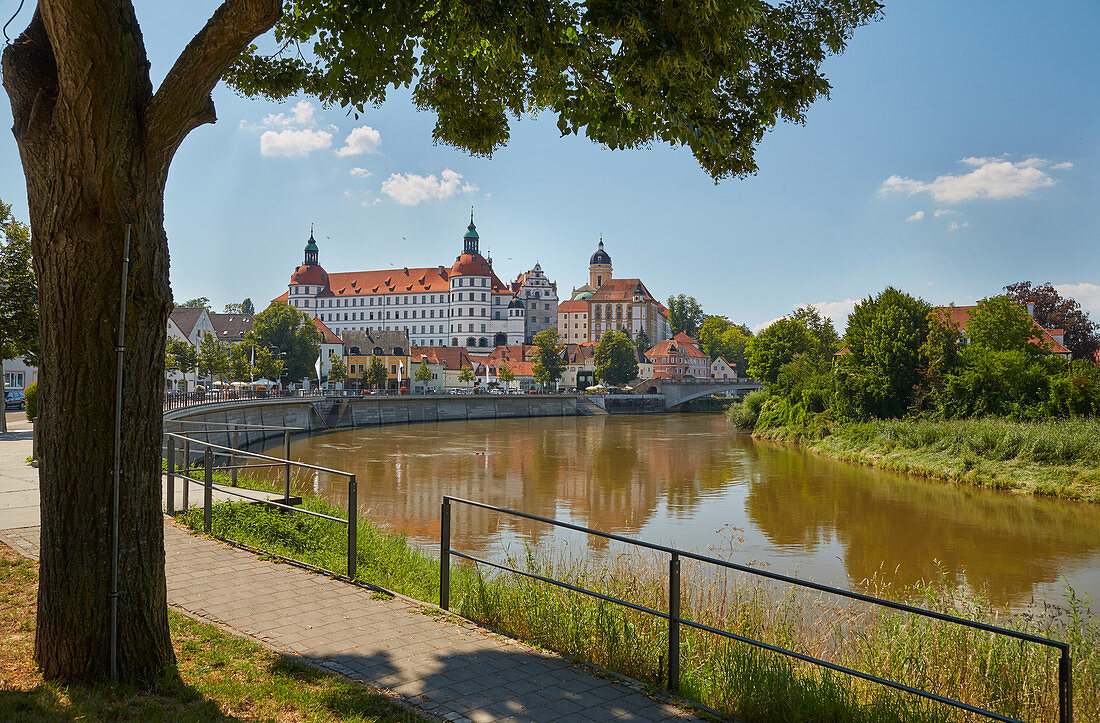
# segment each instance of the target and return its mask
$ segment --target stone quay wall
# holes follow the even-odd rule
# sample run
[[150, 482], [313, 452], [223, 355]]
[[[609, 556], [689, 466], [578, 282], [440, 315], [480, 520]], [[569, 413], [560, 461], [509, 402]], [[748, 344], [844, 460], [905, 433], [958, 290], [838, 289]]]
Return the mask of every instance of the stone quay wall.
[[[284, 436], [281, 430], [251, 428], [243, 425], [296, 428], [295, 434], [356, 427], [457, 420], [577, 415], [577, 397], [556, 395], [517, 395], [419, 396], [339, 397], [230, 401], [170, 411], [164, 415], [165, 432], [190, 432], [192, 437], [225, 446], [233, 446], [234, 431], [227, 425], [241, 425], [236, 432], [238, 445], [245, 446]], [[209, 423], [210, 433], [196, 434], [202, 427], [195, 422]]]

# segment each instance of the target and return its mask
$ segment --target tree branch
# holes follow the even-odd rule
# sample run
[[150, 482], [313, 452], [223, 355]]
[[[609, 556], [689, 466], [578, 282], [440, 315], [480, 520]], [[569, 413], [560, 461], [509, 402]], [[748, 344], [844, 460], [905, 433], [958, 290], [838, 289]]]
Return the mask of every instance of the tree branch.
[[200, 125], [215, 122], [216, 118], [211, 92], [236, 57], [247, 48], [251, 41], [271, 28], [282, 14], [282, 0], [225, 0], [182, 52], [149, 104], [147, 144], [149, 163], [166, 168], [179, 145], [189, 132]]

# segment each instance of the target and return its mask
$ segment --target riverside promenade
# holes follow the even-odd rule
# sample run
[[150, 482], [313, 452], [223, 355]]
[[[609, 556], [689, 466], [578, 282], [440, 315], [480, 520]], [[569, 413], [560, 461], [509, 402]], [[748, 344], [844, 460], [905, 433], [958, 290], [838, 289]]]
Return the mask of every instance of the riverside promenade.
[[[255, 640], [276, 651], [312, 662], [333, 672], [399, 696], [429, 720], [464, 721], [695, 721], [695, 716], [645, 696], [637, 684], [572, 663], [561, 657], [511, 640], [429, 605], [378, 593], [287, 564], [279, 564], [218, 541], [188, 534], [166, 519], [165, 537], [168, 602], [172, 607]], [[31, 450], [30, 433], [16, 428], [0, 437], [0, 540], [27, 556], [37, 558], [39, 531], [37, 471], [24, 463]]]

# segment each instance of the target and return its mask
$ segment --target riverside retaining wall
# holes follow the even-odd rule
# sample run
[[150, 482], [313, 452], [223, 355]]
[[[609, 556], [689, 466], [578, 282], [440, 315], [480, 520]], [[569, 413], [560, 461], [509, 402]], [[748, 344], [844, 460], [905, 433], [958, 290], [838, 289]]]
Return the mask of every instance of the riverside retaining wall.
[[[548, 395], [500, 396], [491, 395], [449, 396], [386, 396], [359, 398], [349, 397], [255, 400], [219, 403], [171, 411], [164, 415], [166, 432], [199, 430], [201, 426], [192, 424], [172, 424], [172, 422], [205, 422], [214, 425], [245, 425], [291, 427], [310, 433], [323, 430], [420, 422], [550, 416], [577, 416], [577, 398], [573, 396]], [[283, 435], [283, 431], [252, 429], [242, 426], [237, 432], [239, 445], [250, 445]], [[233, 446], [233, 430], [219, 428], [208, 435], [192, 435], [225, 446]]]

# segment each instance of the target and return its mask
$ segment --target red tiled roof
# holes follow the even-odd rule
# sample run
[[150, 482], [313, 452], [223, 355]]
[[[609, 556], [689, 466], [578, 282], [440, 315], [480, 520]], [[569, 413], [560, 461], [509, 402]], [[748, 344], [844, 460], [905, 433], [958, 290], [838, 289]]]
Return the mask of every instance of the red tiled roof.
[[291, 275], [290, 283], [328, 285], [329, 281], [328, 275], [322, 267], [314, 265], [301, 265]]
[[288, 290], [271, 300], [272, 305], [273, 304], [281, 302], [287, 302], [289, 298], [289, 290]]
[[622, 301], [632, 300], [636, 289], [640, 289], [644, 296], [650, 299], [654, 298], [639, 278], [625, 278], [623, 279], [610, 279], [604, 282], [588, 300], [593, 302]]
[[497, 276], [484, 257], [479, 254], [461, 254], [456, 259], [450, 270], [450, 277], [473, 275], [490, 277], [493, 291], [500, 292], [510, 290]]
[[583, 300], [570, 300], [559, 303], [558, 307], [558, 313], [570, 313], [587, 312], [589, 307], [587, 301]]
[[314, 318], [313, 322], [315, 326], [323, 335], [323, 344], [338, 344], [343, 345], [341, 339], [328, 327], [318, 318]]
[[408, 292], [415, 293], [446, 293], [449, 289], [448, 273], [439, 266], [429, 268], [408, 268], [334, 273], [329, 275], [329, 287], [333, 296], [344, 297], [367, 296], [376, 294]]
[[685, 348], [690, 356], [699, 357], [705, 357], [710, 358], [706, 354], [701, 351], [696, 340], [688, 335], [684, 332], [678, 332], [673, 338]]
[[[1060, 334], [1061, 330], [1048, 330], [1042, 327], [1033, 317], [1029, 317], [1033, 326], [1034, 334], [1030, 340], [1031, 343], [1048, 348], [1052, 353], [1065, 355], [1071, 353], [1069, 349], [1055, 339], [1051, 332]], [[933, 310], [940, 314], [943, 318], [954, 323], [964, 335], [967, 323], [977, 308], [976, 304], [971, 306], [957, 306], [935, 307]]]
[[429, 364], [439, 364], [445, 369], [458, 370], [464, 367], [472, 367], [472, 363], [466, 349], [462, 347], [431, 347], [417, 346], [410, 349], [410, 357], [417, 362], [422, 357], [427, 357]]
[[533, 345], [523, 344], [518, 345], [513, 345], [499, 346], [493, 349], [486, 357], [492, 364], [506, 359], [509, 363], [525, 361], [530, 353], [531, 355], [537, 347]]

